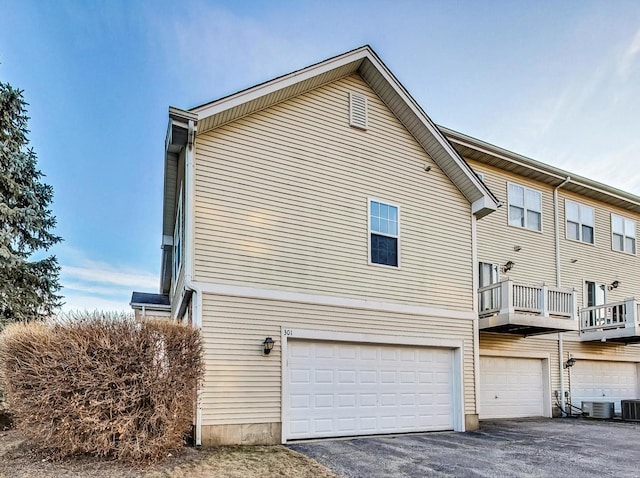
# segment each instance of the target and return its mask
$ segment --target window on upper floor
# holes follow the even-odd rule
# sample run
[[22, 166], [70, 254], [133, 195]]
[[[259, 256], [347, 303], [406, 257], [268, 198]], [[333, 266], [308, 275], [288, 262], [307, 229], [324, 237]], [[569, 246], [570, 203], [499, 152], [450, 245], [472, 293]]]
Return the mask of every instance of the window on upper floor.
[[566, 238], [591, 244], [594, 244], [594, 209], [589, 207], [567, 199], [565, 203], [566, 233]]
[[542, 196], [540, 192], [520, 185], [510, 183], [508, 186], [508, 203], [509, 225], [515, 226], [537, 231], [542, 231]]
[[618, 251], [634, 254], [636, 253], [636, 224], [634, 220], [629, 219], [613, 214], [611, 216], [612, 242], [612, 249]]
[[399, 207], [394, 205], [375, 200], [369, 199], [369, 235], [370, 263], [396, 267], [399, 265]]
[[180, 190], [176, 215], [176, 219], [174, 227], [173, 246], [172, 278], [173, 278], [172, 284], [175, 286], [182, 263], [183, 249], [183, 213], [182, 190]]

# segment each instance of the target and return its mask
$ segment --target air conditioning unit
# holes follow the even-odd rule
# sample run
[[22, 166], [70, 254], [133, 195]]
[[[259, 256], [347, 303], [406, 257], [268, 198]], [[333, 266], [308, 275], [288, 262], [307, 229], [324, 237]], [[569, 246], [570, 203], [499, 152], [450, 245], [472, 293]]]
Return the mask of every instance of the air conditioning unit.
[[640, 400], [621, 400], [622, 415], [622, 419], [630, 421], [640, 421]]
[[612, 419], [615, 413], [614, 402], [610, 402], [582, 401], [582, 408], [584, 416], [591, 418], [606, 419]]

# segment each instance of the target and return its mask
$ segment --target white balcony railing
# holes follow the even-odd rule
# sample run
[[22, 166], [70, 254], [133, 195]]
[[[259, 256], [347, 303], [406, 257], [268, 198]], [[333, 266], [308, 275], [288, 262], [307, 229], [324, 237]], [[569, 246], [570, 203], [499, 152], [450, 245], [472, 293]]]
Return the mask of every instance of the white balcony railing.
[[533, 286], [517, 284], [510, 280], [506, 280], [479, 289], [479, 318], [489, 317], [495, 315], [523, 314], [536, 316], [573, 319], [576, 315], [575, 294], [572, 289], [564, 289], [548, 286]]
[[585, 308], [580, 309], [580, 330], [582, 334], [594, 332], [628, 328], [631, 334], [640, 326], [640, 302], [634, 299], [628, 299], [623, 301]]

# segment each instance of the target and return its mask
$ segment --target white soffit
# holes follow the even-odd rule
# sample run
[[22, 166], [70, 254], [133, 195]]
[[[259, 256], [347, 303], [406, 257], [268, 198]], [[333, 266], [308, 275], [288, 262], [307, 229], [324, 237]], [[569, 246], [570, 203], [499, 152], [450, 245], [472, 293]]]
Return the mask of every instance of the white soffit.
[[461, 156], [473, 160], [547, 184], [556, 186], [564, 181], [568, 177], [572, 178], [562, 189], [599, 201], [635, 212], [640, 214], [640, 197], [624, 191], [518, 154], [445, 127], [439, 125], [439, 128], [454, 146]]
[[365, 46], [357, 49], [212, 102], [194, 108], [189, 111], [198, 115], [198, 133], [202, 133], [242, 117], [304, 93], [354, 73], [359, 73], [421, 145], [433, 160], [444, 172], [472, 205], [472, 212], [479, 218], [488, 214], [498, 207], [498, 201], [488, 188], [479, 180], [469, 166], [442, 134], [431, 120], [369, 46]]

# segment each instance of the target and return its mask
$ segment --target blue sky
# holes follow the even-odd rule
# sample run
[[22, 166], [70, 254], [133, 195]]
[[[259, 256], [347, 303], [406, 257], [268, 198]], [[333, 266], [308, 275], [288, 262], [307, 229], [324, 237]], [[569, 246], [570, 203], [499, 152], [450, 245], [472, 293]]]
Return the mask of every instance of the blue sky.
[[636, 1], [357, 1], [256, 1], [252, 2], [162, 1], [58, 1], [0, 0], [0, 80], [24, 89], [29, 106], [31, 139], [46, 179], [55, 188], [54, 212], [58, 220], [57, 233], [66, 240], [54, 250], [61, 263], [66, 308], [127, 309], [131, 290], [157, 291], [159, 282], [163, 145], [169, 105], [189, 108], [365, 44], [370, 44], [436, 123], [640, 195], [640, 3]]

